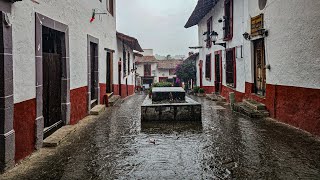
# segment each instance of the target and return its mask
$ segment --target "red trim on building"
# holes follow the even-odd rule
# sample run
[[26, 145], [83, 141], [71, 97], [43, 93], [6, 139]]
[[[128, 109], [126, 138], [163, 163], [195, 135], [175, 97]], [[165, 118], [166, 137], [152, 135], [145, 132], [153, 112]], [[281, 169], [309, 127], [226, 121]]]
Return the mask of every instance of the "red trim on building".
[[120, 95], [119, 92], [119, 85], [117, 84], [113, 84], [113, 88], [114, 92], [113, 90], [114, 95]]
[[210, 94], [215, 92], [215, 87], [213, 86], [202, 86], [202, 87], [205, 91], [206, 94]]
[[105, 83], [101, 83], [99, 84], [100, 88], [100, 104], [104, 104], [104, 103], [103, 100], [104, 102], [104, 98], [105, 96], [107, 91], [106, 90], [106, 84]]
[[35, 130], [36, 108], [36, 99], [32, 99], [20, 103], [14, 104], [14, 119], [15, 141], [15, 146], [16, 150], [15, 155], [15, 160], [16, 162], [23, 159], [31, 154], [35, 149]]
[[246, 83], [245, 93], [238, 92], [231, 88], [223, 86], [222, 91], [222, 96], [226, 98], [229, 102], [229, 93], [234, 92], [236, 96], [236, 101], [240, 102], [244, 99], [252, 99], [258, 102], [265, 104], [269, 112], [271, 117], [277, 119], [282, 122], [288, 124], [306, 131], [318, 136], [320, 136], [320, 89], [315, 89], [298, 87], [275, 85], [267, 84], [266, 91], [266, 98], [257, 95], [253, 93], [254, 84], [250, 83]]
[[135, 86], [133, 85], [128, 85], [128, 89], [129, 93], [128, 91], [129, 96], [133, 95], [135, 92]]
[[200, 60], [199, 63], [199, 71], [200, 83], [200, 87], [203, 87], [203, 60]]
[[225, 97], [228, 102], [230, 102], [229, 95], [230, 92], [234, 92], [235, 93], [236, 101], [237, 102], [241, 102], [244, 98], [245, 94], [237, 91], [234, 89], [230, 87], [222, 85], [221, 96]]
[[88, 109], [87, 104], [88, 106], [87, 93], [88, 89], [86, 85], [85, 87], [83, 87], [71, 90], [70, 93], [71, 111], [71, 117], [70, 124], [72, 125], [76, 124], [82, 119], [88, 115]]

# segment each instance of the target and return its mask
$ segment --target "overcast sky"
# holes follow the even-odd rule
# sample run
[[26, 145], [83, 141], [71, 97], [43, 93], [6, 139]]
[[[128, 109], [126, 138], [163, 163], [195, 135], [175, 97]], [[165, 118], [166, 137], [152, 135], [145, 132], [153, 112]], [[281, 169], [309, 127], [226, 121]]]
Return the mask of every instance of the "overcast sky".
[[197, 26], [191, 28], [185, 29], [184, 26], [196, 5], [197, 0], [117, 0], [117, 29], [118, 31], [137, 38], [143, 49], [154, 49], [154, 54], [167, 55], [167, 54], [174, 55], [186, 55], [189, 51], [188, 46], [197, 46]]

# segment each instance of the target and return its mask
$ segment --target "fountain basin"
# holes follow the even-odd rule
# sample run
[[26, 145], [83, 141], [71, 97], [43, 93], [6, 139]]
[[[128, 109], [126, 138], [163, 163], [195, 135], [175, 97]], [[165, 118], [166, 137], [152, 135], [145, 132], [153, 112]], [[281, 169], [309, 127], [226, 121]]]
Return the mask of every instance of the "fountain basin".
[[159, 103], [153, 103], [151, 98], [147, 96], [143, 103], [141, 107], [141, 120], [144, 121], [201, 121], [201, 104], [195, 101], [188, 97], [184, 97], [185, 101], [182, 103], [170, 103], [169, 101], [165, 103], [157, 104]]
[[152, 101], [153, 103], [165, 101], [180, 102], [185, 102], [185, 94], [186, 94], [184, 89], [180, 87], [155, 87], [153, 88], [152, 89]]

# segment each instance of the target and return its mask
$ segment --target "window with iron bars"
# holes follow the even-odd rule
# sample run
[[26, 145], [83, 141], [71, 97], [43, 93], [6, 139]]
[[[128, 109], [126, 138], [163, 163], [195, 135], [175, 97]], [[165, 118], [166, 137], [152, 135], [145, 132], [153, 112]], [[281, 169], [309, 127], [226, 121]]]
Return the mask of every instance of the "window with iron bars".
[[235, 48], [231, 48], [226, 50], [226, 84], [231, 87], [235, 88], [236, 86], [236, 69], [235, 52]]

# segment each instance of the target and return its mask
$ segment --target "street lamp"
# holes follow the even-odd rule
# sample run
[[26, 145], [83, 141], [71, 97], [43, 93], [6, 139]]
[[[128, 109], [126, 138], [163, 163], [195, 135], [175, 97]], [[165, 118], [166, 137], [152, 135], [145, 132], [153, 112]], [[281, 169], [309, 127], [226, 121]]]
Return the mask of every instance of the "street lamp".
[[219, 45], [224, 47], [225, 49], [226, 47], [226, 43], [216, 43], [218, 39], [218, 33], [214, 31], [211, 31], [213, 32], [209, 35], [212, 37], [212, 41], [214, 45]]

